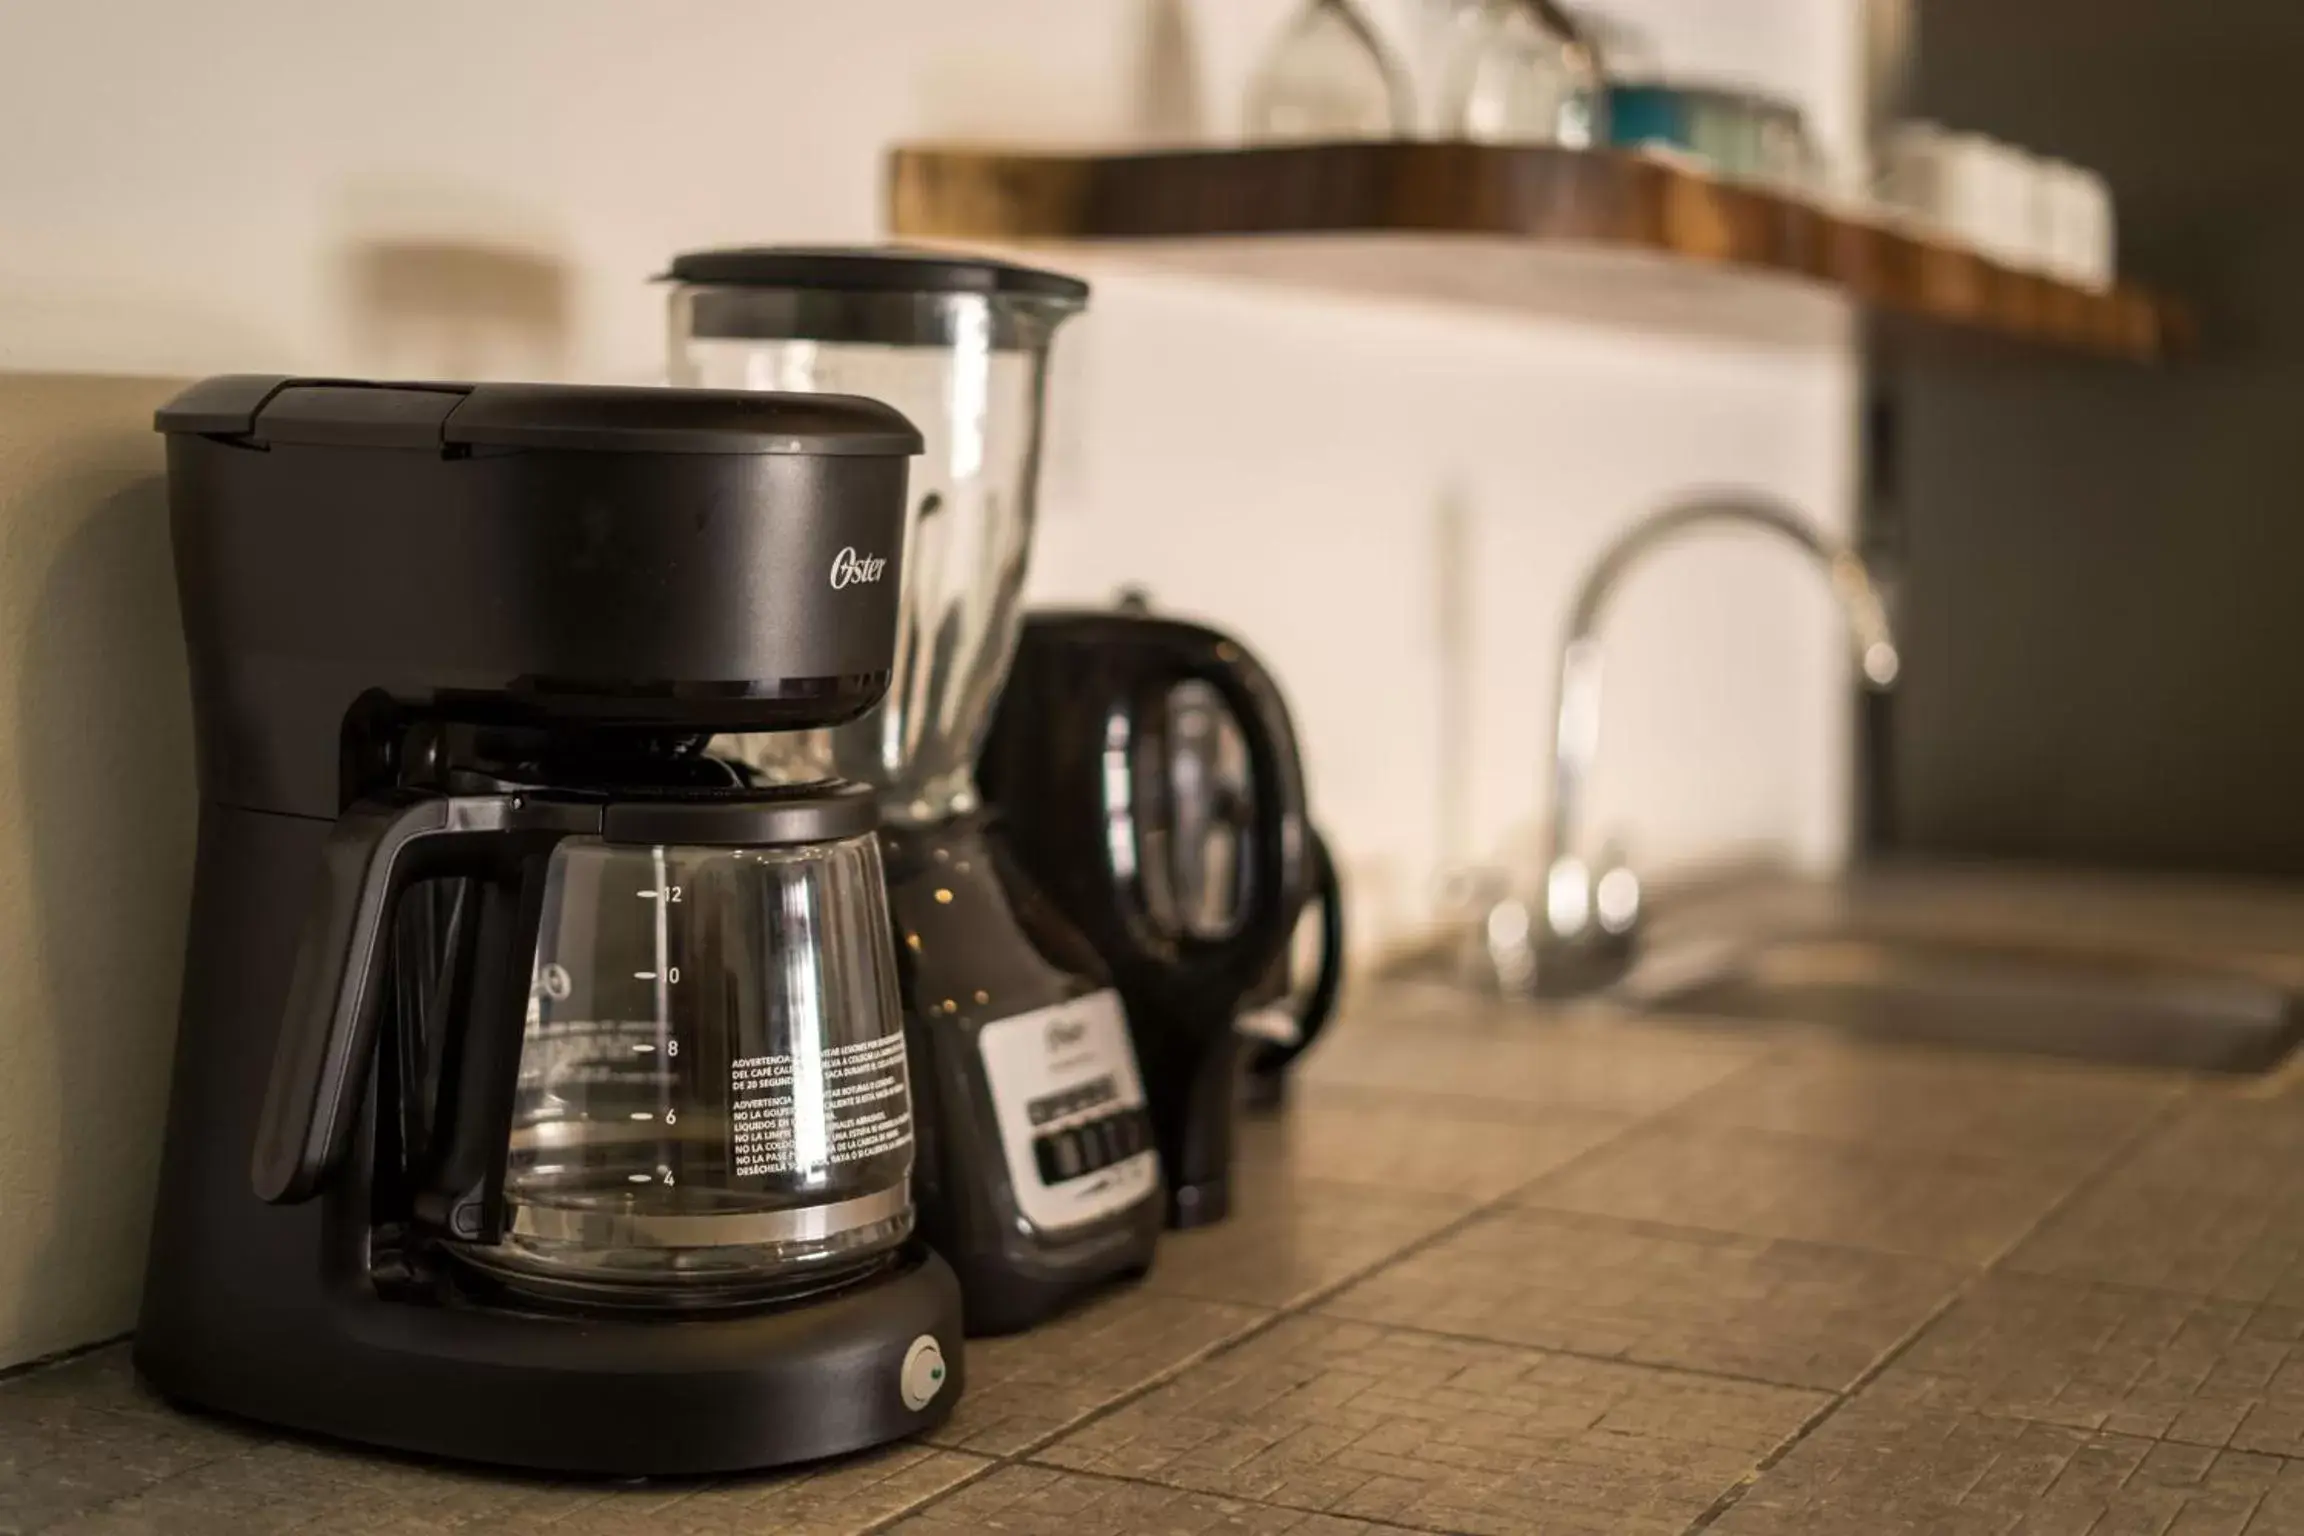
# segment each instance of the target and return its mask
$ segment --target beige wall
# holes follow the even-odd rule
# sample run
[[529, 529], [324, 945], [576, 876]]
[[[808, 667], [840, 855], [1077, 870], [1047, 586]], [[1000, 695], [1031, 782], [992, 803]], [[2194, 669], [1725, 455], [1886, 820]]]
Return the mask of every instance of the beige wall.
[[193, 834], [189, 707], [152, 410], [173, 388], [163, 381], [0, 374], [0, 1366], [124, 1330], [133, 1321], [176, 1007]]

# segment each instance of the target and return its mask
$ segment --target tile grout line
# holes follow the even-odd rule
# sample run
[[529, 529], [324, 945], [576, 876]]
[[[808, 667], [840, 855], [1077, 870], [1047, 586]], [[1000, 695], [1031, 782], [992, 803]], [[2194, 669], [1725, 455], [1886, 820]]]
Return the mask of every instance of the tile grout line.
[[[1432, 1232], [1285, 1306], [1269, 1309], [1252, 1324], [1181, 1365], [1159, 1373], [1060, 1428], [1047, 1433], [1002, 1459], [1021, 1463], [1056, 1442], [1106, 1417], [1175, 1380], [1190, 1369], [1232, 1352], [1381, 1269], [1448, 1236], [1484, 1214], [1491, 1208], [1482, 1204], [1471, 1208]], [[1207, 1303], [1211, 1298], [1193, 1296], [1184, 1298]]]
[[[1478, 1202], [1436, 1229], [1280, 1307], [1274, 1308], [1236, 1334], [1151, 1377], [1079, 1417], [991, 1460], [968, 1476], [862, 1531], [861, 1536], [879, 1536], [907, 1517], [924, 1512], [997, 1471], [1014, 1466], [1030, 1466], [1074, 1474], [1080, 1469], [1058, 1467], [1032, 1459], [1050, 1446], [1118, 1412], [1176, 1380], [1190, 1370], [1247, 1345], [1292, 1318], [1306, 1316], [1355, 1285], [1450, 1238], [1485, 1217], [1517, 1208], [1515, 1202], [1536, 1184], [1568, 1172], [1671, 1116], [1677, 1109], [1791, 1053], [1791, 1043], [1773, 1041], [1759, 1056], [1690, 1093], [1642, 1112], [1625, 1114], [1620, 1124], [1557, 1165]], [[1236, 1500], [1254, 1506], [1306, 1513], [1297, 1507]], [[1208, 1302], [1216, 1299], [1185, 1295], [1183, 1299]], [[1226, 1299], [1225, 1305], [1254, 1305]]]
[[[1432, 1230], [1276, 1307], [1172, 1292], [1177, 1299], [1221, 1303], [1253, 1314], [1236, 1333], [1203, 1346], [1080, 1417], [1001, 1455], [916, 1441], [928, 1458], [953, 1453], [974, 1464], [956, 1479], [857, 1529], [864, 1534], [886, 1532], [1011, 1466], [1203, 1497], [1223, 1503], [1307, 1513], [1326, 1512], [1234, 1494], [1222, 1494], [1110, 1472], [1035, 1461], [1049, 1447], [1172, 1383], [1199, 1366], [1241, 1348], [1292, 1318], [1339, 1317], [1321, 1310], [1386, 1270], [1419, 1258], [1480, 1222], [1521, 1215], [1541, 1219], [1881, 1255], [1883, 1250], [1648, 1222], [1521, 1204], [1530, 1190], [1620, 1150], [1629, 1140], [1689, 1123], [1682, 1111], [1789, 1054], [1772, 1051], [1678, 1101], [1629, 1115], [1558, 1165], [1473, 1204]], [[2153, 1106], [2018, 1232], [1977, 1265], [1956, 1265], [1963, 1273], [1944, 1298], [1844, 1387], [1820, 1389], [1686, 1366], [1654, 1365], [1632, 1359], [1389, 1322], [1371, 1325], [1404, 1333], [1476, 1340], [1580, 1359], [1795, 1390], [1823, 1391], [1829, 1399], [1686, 1529], [1691, 1533], [1707, 1530], [1846, 1403], [1854, 1400], [1904, 1358], [1930, 1329], [1993, 1277], [2034, 1274], [2009, 1266], [2024, 1245], [2136, 1162], [2148, 1144], [2182, 1116], [2213, 1101], [2188, 1086]], [[64, 1350], [0, 1370], [2, 1384], [118, 1346], [133, 1336], [125, 1334]], [[2141, 1294], [2217, 1298], [2083, 1277], [2072, 1282]], [[1409, 1532], [1420, 1528], [1364, 1519], [1378, 1530]], [[1354, 1189], [1368, 1187], [1348, 1180], [1309, 1181]]]
[[[1030, 1466], [1066, 1473], [1081, 1473], [1077, 1470], [1032, 1459], [1056, 1443], [1122, 1410], [1181, 1377], [1191, 1369], [1237, 1350], [1293, 1318], [1309, 1316], [1315, 1309], [1359, 1283], [1442, 1242], [1485, 1217], [1509, 1208], [1509, 1203], [1530, 1186], [1597, 1155], [1669, 1111], [1667, 1105], [1640, 1116], [1627, 1116], [1625, 1122], [1557, 1166], [1472, 1206], [1434, 1230], [1266, 1314], [1237, 1333], [1173, 1367], [1163, 1371], [1074, 1420], [1000, 1456], [980, 1472], [906, 1511], [913, 1514], [1001, 1468]], [[1233, 1502], [1300, 1513], [1326, 1513], [1244, 1499]], [[887, 1528], [886, 1524], [868, 1528], [863, 1536], [873, 1536]], [[1142, 1480], [1116, 1477], [1117, 1481], [1137, 1482]], [[1146, 1483], [1166, 1490], [1171, 1485]], [[1206, 1303], [1212, 1298], [1188, 1297]]]
[[[1450, 1536], [1445, 1531], [1362, 1515], [1344, 1516], [1302, 1505], [1274, 1504], [1236, 1494], [1217, 1493], [1114, 1472], [1059, 1466], [1047, 1463], [1019, 1461], [997, 1463], [932, 1497], [929, 1502], [938, 1502], [998, 1470], [1019, 1469], [1157, 1491], [1169, 1494], [1205, 1499], [1215, 1503], [1351, 1522], [1375, 1531], [1410, 1536]], [[891, 1527], [887, 1522], [864, 1529], [858, 1536], [879, 1536]], [[912, 1505], [900, 1519], [923, 1511], [925, 1504]]]
[[2021, 1151], [1995, 1154], [1945, 1150], [1907, 1144], [1859, 1140], [1837, 1133], [1720, 1121], [1674, 1112], [1652, 1130], [1676, 1130], [1790, 1143], [1800, 1147], [1854, 1154], [1856, 1160], [1979, 1175], [2010, 1172], [2073, 1173], [2081, 1178], [2094, 1171], [2094, 1164], [2076, 1168], [2033, 1160]]
[[[1708, 1227], [1642, 1217], [1613, 1216], [1572, 1207], [1522, 1203], [1513, 1205], [1504, 1213], [1568, 1225], [1587, 1225], [1660, 1238], [1728, 1243], [1743, 1242], [1770, 1248], [1804, 1249], [1822, 1253], [1931, 1264], [1967, 1271], [1981, 1268], [1990, 1260], [1953, 1258], [1946, 1255], [1805, 1237], [1774, 1236], [1724, 1227]], [[1516, 1194], [1525, 1197], [1530, 1186], [1523, 1186]], [[1548, 1174], [1533, 1182], [1543, 1182], [1552, 1176]]]
[[1623, 1354], [1608, 1354], [1572, 1347], [1534, 1343], [1394, 1321], [1371, 1319], [1327, 1311], [1318, 1315], [1330, 1320], [1354, 1323], [1415, 1336], [1515, 1350], [1592, 1363], [1777, 1390], [1832, 1395], [1837, 1389], [1812, 1383], [1791, 1382], [1762, 1376], [1691, 1365], [1639, 1359]]
[[2204, 1306], [2243, 1307], [2254, 1313], [2269, 1307], [2281, 1307], [2286, 1305], [2269, 1297], [2257, 1299], [2081, 1274], [2018, 1268], [1996, 1268], [1992, 1273], [2014, 1279], [2035, 1280], [2077, 1291], [2103, 1291], [2134, 1298], [2148, 1298], [2195, 1303]]
[[[1978, 1172], [2010, 1169], [2025, 1170], [2038, 1167], [2018, 1152], [1997, 1155], [1860, 1141], [1828, 1132], [1706, 1119], [1702, 1107], [1712, 1097], [1729, 1093], [1747, 1075], [1803, 1055], [1802, 1041], [1790, 1039], [1722, 1080], [1660, 1108], [1638, 1128], [1652, 1130], [1679, 1129], [1720, 1132], [1837, 1148], [1880, 1160]], [[2168, 1091], [2152, 1109], [2146, 1122], [2191, 1099], [2200, 1086], [2192, 1075], [2177, 1075], [2163, 1085]], [[2103, 1165], [2096, 1161], [2074, 1171], [2083, 1179]], [[2129, 1145], [2124, 1139], [2104, 1156], [2118, 1157]], [[2138, 1073], [2139, 1086], [2150, 1086], [2154, 1074]], [[2053, 1166], [2041, 1171], [2059, 1171]]]
[[[985, 1479], [1009, 1465], [1006, 1461], [978, 1457], [980, 1464], [952, 1483], [927, 1494], [895, 1511], [866, 1525], [856, 1528], [856, 1536], [880, 1536], [904, 1522]], [[934, 1454], [957, 1454], [942, 1446], [926, 1446]]]
[[[1443, 1242], [1486, 1216], [1492, 1216], [1537, 1179], [1546, 1179], [1600, 1153], [1637, 1130], [1653, 1117], [1628, 1117], [1626, 1122], [1559, 1165], [1475, 1204], [1427, 1233], [1276, 1308], [1265, 1308], [1264, 1316], [1192, 1358], [1155, 1375], [1068, 1423], [1002, 1456], [999, 1465], [1021, 1465], [1054, 1444], [1173, 1382], [1182, 1374], [1254, 1341], [1294, 1317], [1304, 1317], [1370, 1277]], [[1220, 1299], [1183, 1294], [1181, 1298], [1206, 1303]], [[1228, 1306], [1254, 1306], [1235, 1299], [1221, 1299]]]
[[[1532, 1114], [1558, 1113], [1632, 1122], [1663, 1111], [1662, 1107], [1640, 1110], [1574, 1102], [1536, 1101], [1428, 1088], [1384, 1088], [1355, 1083], [1315, 1082], [1302, 1085], [1301, 1094], [1310, 1097], [1315, 1108], [1340, 1112], [1356, 1107], [1349, 1101], [1366, 1101], [1401, 1110], [1415, 1118], [1442, 1120], [1449, 1124], [1516, 1127], [1524, 1125]], [[1285, 1103], [1279, 1113], [1288, 1112]]]
[[[1623, 1116], [1623, 1122], [1557, 1165], [1473, 1205], [1433, 1231], [1281, 1306], [1270, 1308], [1242, 1330], [1173, 1364], [1080, 1416], [1005, 1453], [994, 1454], [963, 1478], [862, 1529], [860, 1536], [879, 1536], [1003, 1469], [1024, 1467], [1190, 1494], [1170, 1484], [1036, 1461], [1037, 1454], [1165, 1387], [1200, 1365], [1229, 1354], [1294, 1318], [1310, 1316], [1350, 1288], [1451, 1238], [1486, 1217], [1516, 1213], [1709, 1237], [1737, 1238], [1880, 1256], [1883, 1251], [1839, 1244], [1817, 1243], [1633, 1221], [1517, 1203], [1536, 1185], [1563, 1176], [1641, 1133], [1678, 1123], [1683, 1110], [1798, 1052], [1798, 1041], [1776, 1041], [1755, 1059], [1673, 1101]], [[1881, 1372], [2024, 1239], [2113, 1166], [2190, 1095], [2184, 1091], [2157, 1107], [2156, 1113], [1984, 1266], [1976, 1269], [1847, 1388], [1835, 1392], [1743, 1481], [1688, 1527], [1689, 1536], [1706, 1528], [1735, 1503], [1735, 1498]], [[1793, 1391], [1829, 1390], [1683, 1366], [1666, 1366], [1539, 1345], [1521, 1345], [1407, 1325], [1373, 1323], [1400, 1332], [1494, 1343], [1573, 1358]], [[1202, 1495], [1230, 1502], [1300, 1513], [1327, 1513], [1231, 1496]], [[1173, 1293], [1182, 1299], [1212, 1304], [1255, 1306], [1232, 1298]], [[1327, 1178], [1314, 1181], [1346, 1187], [1400, 1188]], [[1421, 1529], [1367, 1521], [1388, 1530], [1412, 1531]], [[939, 1450], [984, 1457], [955, 1447], [935, 1446]]]
[[[1729, 1046], [1748, 1047], [1750, 1058], [1726, 1067], [1719, 1076], [1653, 1104], [1635, 1108], [1572, 1099], [1534, 1100], [1447, 1089], [1399, 1086], [1355, 1080], [1308, 1080], [1303, 1086], [1312, 1093], [1367, 1097], [1392, 1102], [1404, 1100], [1477, 1106], [1488, 1112], [1469, 1117], [1485, 1122], [1515, 1123], [1526, 1114], [1546, 1112], [1606, 1116], [1625, 1120], [1627, 1129], [1659, 1121], [1713, 1094], [1727, 1090], [1745, 1075], [1799, 1054], [1803, 1040], [1766, 1026], [1755, 1028], [1742, 1021], [1718, 1020], [1677, 1021], [1670, 1028], [1683, 1045], [1700, 1041], [1706, 1054], [1729, 1054]], [[1637, 1011], [1609, 1011], [1583, 1020], [1597, 1033], [1618, 1026], [1656, 1026], [1654, 1016]], [[1558, 1024], [1574, 1016], [1565, 1013], [1548, 1022]], [[1539, 1021], [1530, 1023], [1531, 1029], [1545, 1026]]]
[[[1376, 1273], [1454, 1235], [1463, 1228], [1501, 1208], [1530, 1185], [1596, 1155], [1670, 1111], [1668, 1104], [1641, 1114], [1625, 1115], [1622, 1122], [1557, 1166], [1475, 1204], [1432, 1231], [1280, 1307], [1255, 1309], [1264, 1313], [1238, 1333], [1185, 1358], [1088, 1413], [1009, 1452], [992, 1456], [925, 1441], [917, 1442], [926, 1452], [966, 1456], [980, 1463], [959, 1479], [857, 1529], [860, 1536], [877, 1536], [1010, 1466], [1047, 1466], [1030, 1459], [1051, 1444], [1145, 1397], [1197, 1366], [1248, 1343], [1292, 1317], [1301, 1316]], [[131, 1332], [59, 1352], [0, 1371], [0, 1383], [62, 1364], [131, 1339]], [[1292, 1506], [1263, 1505], [1259, 1501], [1227, 1499], [1256, 1507], [1297, 1510]], [[1380, 1524], [1380, 1529], [1413, 1531], [1419, 1528]], [[1099, 1476], [1069, 1468], [1050, 1468], [1068, 1474]], [[1180, 1299], [1208, 1302], [1214, 1299], [1184, 1295]], [[1224, 1304], [1249, 1307], [1256, 1305], [1227, 1299]], [[1731, 1080], [1749, 1067], [1728, 1074]], [[1358, 1188], [1344, 1181], [1327, 1182]]]
[[1780, 1038], [1764, 1032], [1750, 1037], [1762, 1048], [1757, 1056], [1711, 1083], [1683, 1095], [1666, 1105], [1659, 1106], [1650, 1119], [1660, 1121], [1676, 1116], [1717, 1094], [1725, 1094], [1744, 1078], [1798, 1055], [1800, 1043], [1797, 1039]]
[[1790, 1435], [1683, 1530], [1682, 1536], [1697, 1536], [1728, 1515], [1763, 1478], [1843, 1408], [1888, 1372], [1928, 1331], [1986, 1281], [2003, 1272], [2000, 1267], [2032, 1237], [2083, 1196], [2094, 1191], [2128, 1163], [2141, 1147], [2192, 1101], [2188, 1087], [2161, 1103], [2098, 1163], [1950, 1291], [1942, 1301]]
[[[219, 1445], [144, 1483], [104, 1498], [70, 1517], [73, 1525], [90, 1516], [100, 1519], [137, 1500], [151, 1496], [176, 1479], [248, 1459], [264, 1450], [285, 1445], [323, 1445], [336, 1443], [319, 1434], [294, 1435], [223, 1411], [187, 1406], [162, 1397], [162, 1417], [171, 1420], [183, 1418], [228, 1431], [230, 1443]], [[0, 1387], [131, 1344], [136, 1334], [132, 1330], [57, 1352], [0, 1371]], [[399, 1466], [436, 1464], [414, 1453], [372, 1448], [373, 1452]], [[89, 1411], [111, 1418], [143, 1416], [145, 1410], [116, 1404], [90, 1405]], [[152, 1392], [131, 1363], [131, 1373], [141, 1391]]]
[[[1079, 1469], [1050, 1467], [1030, 1459], [1051, 1445], [1162, 1388], [1192, 1369], [1263, 1335], [1313, 1301], [1326, 1299], [1334, 1290], [1355, 1282], [1426, 1242], [1435, 1240], [1488, 1210], [1478, 1205], [1442, 1228], [1307, 1298], [1305, 1302], [1277, 1308], [1256, 1308], [1262, 1314], [1237, 1332], [1159, 1371], [1089, 1411], [1010, 1450], [990, 1456], [974, 1473], [862, 1531], [859, 1536], [878, 1536], [899, 1522], [948, 1498], [997, 1471], [1016, 1466], [1032, 1466], [1069, 1474]], [[1203, 1304], [1219, 1304], [1204, 1296], [1180, 1295], [1176, 1298]], [[957, 1453], [982, 1457], [984, 1453], [962, 1451]], [[1224, 1305], [1253, 1306], [1230, 1300]], [[1119, 1481], [1136, 1482], [1143, 1480], [1115, 1478]]]
[[1798, 1041], [1761, 1035], [1730, 1036], [1746, 1039], [1757, 1048], [1757, 1055], [1714, 1080], [1653, 1107], [1645, 1113], [1634, 1117], [1634, 1124], [1626, 1130], [1651, 1129], [1672, 1124], [1696, 1106], [1716, 1095], [1726, 1094], [1747, 1076], [1756, 1075], [1798, 1055]]
[[1624, 1123], [1552, 1168], [1531, 1176], [1481, 1206], [1474, 1214], [1486, 1214], [1500, 1207], [1511, 1208], [1540, 1184], [1559, 1178], [1644, 1133], [1666, 1124], [1685, 1107], [1717, 1091], [1722, 1091], [1746, 1075], [1775, 1062], [1790, 1049], [1776, 1044], [1755, 1059], [1728, 1072], [1718, 1080], [1644, 1112], [1625, 1115]]
[[[1153, 1298], [1184, 1302], [1198, 1307], [1227, 1306], [1258, 1314], [1243, 1325], [1240, 1331], [1203, 1345], [1127, 1390], [1128, 1399], [1162, 1386], [1269, 1327], [1282, 1316], [1277, 1308], [1233, 1301], [1218, 1302], [1204, 1297], [1162, 1292]], [[1026, 1441], [1021, 1447], [1005, 1452], [971, 1451], [959, 1445], [940, 1448], [988, 1458], [1002, 1464], [1017, 1462], [1085, 1424], [1109, 1406], [1117, 1406], [1123, 1399], [1115, 1398], [1111, 1404], [1102, 1405]]]

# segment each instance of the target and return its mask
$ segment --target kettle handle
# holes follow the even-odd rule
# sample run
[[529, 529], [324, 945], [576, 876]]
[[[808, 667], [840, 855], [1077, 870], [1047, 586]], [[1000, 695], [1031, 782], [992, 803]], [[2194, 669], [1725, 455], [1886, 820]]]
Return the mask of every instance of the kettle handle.
[[[1235, 719], [1249, 754], [1254, 790], [1251, 884], [1254, 900], [1250, 922], [1234, 938], [1215, 942], [1228, 951], [1240, 945], [1277, 954], [1292, 936], [1297, 916], [1309, 898], [1314, 875], [1306, 790], [1290, 717], [1276, 682], [1240, 645], [1210, 630], [1167, 626], [1150, 631], [1155, 643], [1164, 646], [1182, 676], [1158, 684], [1155, 695], [1162, 697], [1179, 681], [1194, 680], [1213, 686]], [[1182, 944], [1188, 966], [1192, 945], [1189, 939]]]
[[1333, 856], [1317, 830], [1310, 835], [1314, 869], [1314, 899], [1320, 906], [1320, 954], [1317, 973], [1298, 1017], [1296, 1038], [1286, 1045], [1265, 1041], [1252, 1049], [1248, 1066], [1252, 1079], [1260, 1081], [1265, 1098], [1276, 1102], [1284, 1073], [1314, 1042], [1332, 1017], [1340, 997], [1347, 946], [1346, 921], [1340, 880]]
[[374, 1050], [386, 938], [402, 892], [416, 880], [445, 874], [500, 880], [510, 854], [540, 834], [552, 841], [584, 829], [564, 816], [536, 818], [521, 815], [528, 803], [515, 796], [452, 797], [399, 790], [354, 804], [341, 815], [324, 846], [318, 888], [299, 943], [251, 1163], [253, 1191], [268, 1203], [291, 1204], [311, 1198], [336, 1168], [345, 1153]]

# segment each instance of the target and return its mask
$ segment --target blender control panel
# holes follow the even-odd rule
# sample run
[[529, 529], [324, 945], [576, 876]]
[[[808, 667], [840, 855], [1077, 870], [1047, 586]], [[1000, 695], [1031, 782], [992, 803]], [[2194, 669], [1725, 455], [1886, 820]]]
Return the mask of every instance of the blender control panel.
[[1110, 1167], [1152, 1148], [1149, 1120], [1142, 1108], [1122, 1105], [1118, 1083], [1109, 1073], [1085, 1085], [1036, 1099], [1026, 1107], [1029, 1119], [1040, 1129], [1032, 1144], [1042, 1182], [1053, 1185]]
[[1129, 1208], [1156, 1191], [1159, 1173], [1141, 1083], [1117, 992], [1109, 990], [985, 1025], [978, 1038], [1010, 1178], [1022, 1213], [1037, 1229], [1054, 1230], [1079, 1225]]

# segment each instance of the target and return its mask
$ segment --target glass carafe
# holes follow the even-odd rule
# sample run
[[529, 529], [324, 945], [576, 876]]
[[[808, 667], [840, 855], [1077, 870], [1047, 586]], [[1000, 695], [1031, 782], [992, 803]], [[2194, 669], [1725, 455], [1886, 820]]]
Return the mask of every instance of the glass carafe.
[[743, 759], [774, 783], [836, 777], [872, 785], [889, 820], [915, 825], [939, 822], [977, 807], [972, 767], [1013, 652], [1036, 509], [1050, 351], [1059, 326], [1085, 305], [1088, 289], [1076, 279], [997, 262], [912, 252], [764, 249], [691, 253], [672, 263], [669, 377], [680, 385], [861, 394], [895, 405], [926, 438], [925, 456], [915, 461], [893, 682], [881, 707], [847, 727], [721, 741], [714, 750]]
[[567, 839], [554, 848], [547, 871], [504, 1178], [504, 1225], [496, 1243], [459, 1245], [460, 1256], [518, 1287], [573, 1301], [664, 1306], [768, 1299], [830, 1285], [879, 1265], [911, 1232], [912, 1110], [878, 841], [867, 832], [829, 841], [735, 848]]

